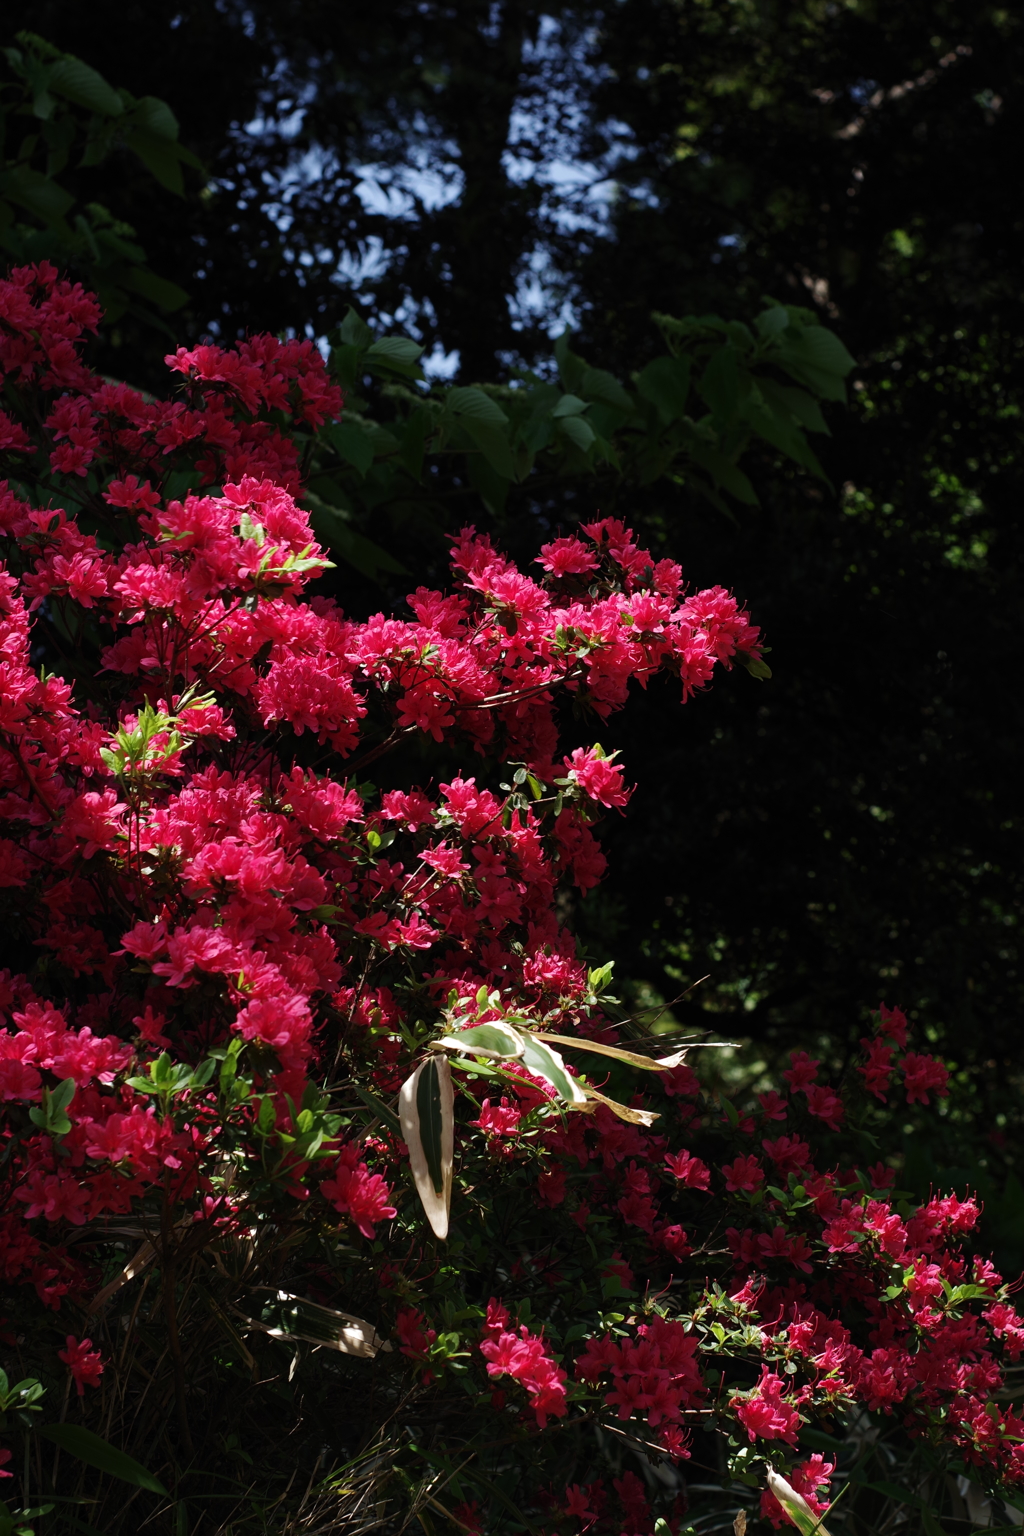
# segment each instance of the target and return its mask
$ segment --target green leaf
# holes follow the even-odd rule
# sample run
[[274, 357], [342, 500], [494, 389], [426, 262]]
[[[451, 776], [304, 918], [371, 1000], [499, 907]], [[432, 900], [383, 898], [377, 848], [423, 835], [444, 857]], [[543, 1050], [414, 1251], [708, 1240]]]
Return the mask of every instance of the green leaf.
[[767, 341], [775, 340], [780, 337], [790, 324], [790, 315], [784, 306], [777, 304], [773, 304], [756, 317], [755, 324], [760, 335]]
[[176, 195], [184, 195], [184, 186], [181, 163], [183, 157], [180, 146], [159, 135], [138, 127], [132, 127], [124, 133], [126, 143], [161, 185]]
[[117, 1449], [91, 1431], [79, 1425], [63, 1423], [40, 1427], [38, 1433], [43, 1437], [77, 1459], [124, 1482], [167, 1497], [167, 1490], [145, 1467], [124, 1452]]
[[802, 429], [794, 420], [790, 412], [783, 407], [773, 409], [751, 398], [747, 403], [743, 415], [756, 434], [821, 479], [826, 478], [817, 458], [807, 442]]
[[120, 117], [124, 111], [124, 105], [118, 92], [95, 70], [78, 58], [68, 55], [55, 62], [50, 68], [48, 76], [48, 86], [50, 90], [81, 106], [106, 117]]
[[554, 350], [563, 387], [569, 391], [575, 391], [582, 387], [582, 382], [588, 369], [584, 360], [571, 351], [569, 344], [570, 333], [566, 330], [555, 342]]
[[552, 417], [557, 420], [578, 416], [585, 412], [588, 407], [588, 402], [573, 393], [567, 393], [562, 395], [552, 411]]
[[147, 96], [136, 101], [129, 114], [131, 121], [156, 136], [177, 142], [179, 134], [179, 123], [168, 103], [156, 97]]
[[340, 510], [325, 503], [307, 489], [302, 501], [313, 503], [309, 518], [320, 542], [371, 580], [377, 580], [381, 572], [408, 575], [408, 570], [387, 551], [352, 528]]
[[709, 473], [717, 485], [725, 489], [738, 500], [749, 505], [758, 505], [758, 498], [746, 474], [734, 463], [722, 453], [701, 443], [691, 442], [688, 446], [689, 455], [693, 461]]
[[[463, 416], [459, 422], [493, 470], [505, 481], [511, 481], [515, 476], [515, 465], [506, 428], [491, 421], [481, 420], [472, 416]], [[481, 486], [480, 490], [486, 490], [487, 486]]]
[[805, 385], [821, 398], [845, 402], [846, 392], [843, 380], [855, 365], [855, 361], [835, 334], [820, 326], [805, 326], [795, 333], [789, 332], [781, 340], [778, 351], [779, 365], [798, 382]]
[[188, 294], [180, 286], [142, 267], [133, 267], [120, 275], [120, 281], [125, 288], [149, 300], [165, 311], [175, 311], [187, 302]]
[[344, 345], [364, 349], [374, 341], [374, 334], [372, 330], [353, 307], [349, 305], [339, 328], [340, 339]]
[[424, 377], [418, 362], [424, 348], [407, 337], [383, 337], [373, 342], [366, 351], [365, 360], [367, 365], [407, 377], [416, 379]]
[[741, 387], [738, 352], [731, 346], [721, 346], [714, 351], [698, 383], [698, 392], [710, 409], [717, 424], [731, 424], [737, 416], [740, 400]]
[[499, 425], [507, 425], [508, 417], [498, 404], [480, 388], [476, 386], [455, 386], [448, 391], [446, 405], [449, 412], [461, 418]]
[[363, 478], [372, 465], [374, 458], [373, 445], [367, 432], [353, 421], [337, 423], [329, 423], [322, 428], [320, 436], [327, 440], [345, 462], [350, 463]]
[[626, 414], [632, 414], [634, 410], [634, 402], [622, 384], [608, 371], [592, 367], [585, 370], [579, 387], [586, 399], [599, 401]]
[[788, 411], [805, 430], [831, 435], [817, 400], [806, 390], [780, 385], [770, 378], [758, 376], [758, 386], [767, 403], [780, 411]]
[[401, 1124], [398, 1118], [377, 1095], [358, 1085], [353, 1085], [357, 1094], [374, 1114], [386, 1124], [393, 1134], [402, 1136]]
[[559, 431], [584, 453], [588, 452], [596, 440], [596, 435], [589, 423], [579, 416], [569, 416], [558, 420]]
[[74, 203], [72, 195], [50, 178], [27, 166], [19, 166], [0, 173], [0, 193], [50, 225], [59, 223]]
[[50, 1094], [50, 1103], [57, 1110], [61, 1111], [65, 1110], [73, 1098], [76, 1090], [75, 1078], [70, 1077], [60, 1081]]
[[637, 379], [637, 391], [655, 406], [662, 421], [666, 424], [684, 416], [689, 393], [691, 361], [689, 357], [676, 358], [666, 355], [655, 359], [644, 368]]

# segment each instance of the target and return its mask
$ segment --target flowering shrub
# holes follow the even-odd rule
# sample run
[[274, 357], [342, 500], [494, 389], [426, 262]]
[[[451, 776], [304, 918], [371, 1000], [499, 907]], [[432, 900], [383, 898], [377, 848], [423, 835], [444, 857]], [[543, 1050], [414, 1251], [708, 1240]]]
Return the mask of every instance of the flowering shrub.
[[[914, 1435], [951, 1449], [988, 1487], [1024, 1485], [1024, 1423], [1005, 1396], [1003, 1368], [1024, 1346], [1024, 1327], [997, 1272], [972, 1249], [978, 1207], [947, 1193], [911, 1206], [875, 1147], [889, 1099], [927, 1105], [947, 1088], [943, 1065], [907, 1045], [906, 1017], [883, 1006], [858, 1068], [833, 1085], [805, 1052], [749, 1106], [704, 1094], [682, 1050], [658, 1059], [658, 1039], [626, 1038], [601, 1007], [609, 968], [588, 969], [560, 913], [559, 891], [595, 887], [605, 867], [593, 824], [628, 801], [623, 766], [596, 746], [563, 750], [564, 710], [601, 721], [625, 704], [630, 682], [670, 673], [684, 701], [721, 667], [758, 664], [759, 632], [724, 589], [687, 593], [677, 564], [655, 560], [609, 518], [541, 546], [538, 575], [520, 571], [471, 528], [453, 539], [451, 591], [415, 590], [407, 614], [356, 622], [309, 588], [327, 565], [300, 502], [304, 444], [343, 404], [312, 345], [264, 338], [173, 354], [179, 396], [160, 402], [89, 373], [81, 343], [100, 318], [93, 299], [43, 266], [14, 272], [0, 290], [6, 480], [0, 488], [0, 882], [11, 962], [0, 976], [3, 1167], [0, 1262], [9, 1301], [8, 1348], [46, 1387], [76, 1386], [70, 1408], [128, 1446], [157, 1474], [195, 1506], [205, 1440], [222, 1433], [226, 1405], [273, 1381], [302, 1424], [291, 1381], [340, 1380], [348, 1397], [282, 1454], [279, 1435], [257, 1446], [270, 1469], [291, 1457], [312, 1487], [324, 1453], [351, 1460], [396, 1421], [424, 1480], [385, 1479], [375, 1505], [382, 1529], [402, 1502], [436, 1507], [466, 1529], [496, 1530], [531, 1509], [552, 1529], [639, 1532], [679, 1527], [686, 1460], [713, 1435], [773, 1523], [825, 1507], [834, 1465], [805, 1438], [864, 1410], [901, 1418]], [[411, 1081], [440, 1087], [412, 1097], [418, 1121], [442, 1127], [420, 1147], [404, 1137]], [[600, 1472], [595, 1429], [635, 1460]], [[445, 1210], [434, 1237], [417, 1194], [426, 1178]], [[455, 1160], [450, 1231], [441, 1162], [445, 1133]], [[153, 1529], [185, 1528], [166, 1501], [152, 1508]], [[366, 780], [374, 762], [402, 784]]]

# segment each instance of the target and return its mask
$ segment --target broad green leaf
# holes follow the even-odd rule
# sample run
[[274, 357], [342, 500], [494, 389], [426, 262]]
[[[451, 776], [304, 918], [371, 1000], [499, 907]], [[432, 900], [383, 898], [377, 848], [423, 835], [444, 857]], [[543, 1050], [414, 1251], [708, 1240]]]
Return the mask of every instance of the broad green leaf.
[[578, 416], [569, 416], [558, 420], [559, 431], [584, 453], [588, 452], [595, 442], [595, 433], [587, 421]]
[[553, 419], [560, 420], [564, 418], [579, 416], [587, 410], [588, 402], [573, 393], [566, 393], [559, 399], [552, 412]]
[[106, 117], [120, 117], [124, 111], [124, 105], [119, 94], [102, 76], [83, 61], [73, 56], [65, 56], [54, 63], [49, 70], [48, 85], [50, 90], [81, 106]]
[[450, 1065], [446, 1057], [435, 1054], [420, 1064], [403, 1084], [399, 1096], [399, 1115], [403, 1136], [409, 1149], [411, 1169], [415, 1186], [432, 1229], [439, 1238], [446, 1239], [448, 1231], [452, 1181], [454, 1133], [454, 1100]]
[[320, 436], [327, 440], [345, 462], [349, 463], [364, 477], [372, 465], [374, 458], [373, 445], [367, 432], [355, 422], [346, 421], [338, 423], [329, 423], [322, 428]]
[[789, 314], [784, 306], [775, 304], [757, 316], [755, 321], [759, 334], [767, 340], [774, 340], [781, 336], [791, 323]]
[[741, 393], [741, 382], [738, 353], [732, 346], [721, 346], [714, 351], [697, 385], [698, 392], [714, 416], [716, 423], [730, 423], [735, 420], [739, 408]]
[[74, 197], [50, 178], [27, 166], [19, 166], [0, 173], [0, 193], [46, 222], [51, 224], [58, 223], [73, 205]]
[[373, 343], [374, 333], [354, 308], [349, 305], [339, 328], [340, 339], [344, 345], [364, 349]]
[[770, 379], [758, 376], [758, 387], [767, 402], [774, 407], [787, 409], [806, 430], [831, 435], [818, 403], [810, 393], [805, 390], [781, 385]]
[[582, 387], [582, 382], [587, 370], [587, 365], [583, 359], [571, 351], [569, 344], [570, 333], [566, 330], [555, 342], [554, 350], [562, 384], [566, 390], [574, 392]]
[[167, 1497], [167, 1491], [156, 1477], [132, 1457], [112, 1446], [96, 1434], [80, 1425], [64, 1423], [39, 1427], [38, 1433], [43, 1437], [77, 1459], [122, 1481]]
[[476, 1054], [497, 1059], [514, 1059], [523, 1056], [523, 1035], [512, 1027], [498, 1023], [486, 1023], [444, 1037], [432, 1044], [465, 1053]]
[[524, 1032], [521, 1036], [523, 1046], [522, 1063], [533, 1074], [541, 1077], [550, 1083], [562, 1099], [569, 1104], [578, 1105], [585, 1102], [586, 1095], [582, 1087], [568, 1071], [561, 1056], [531, 1033]]
[[381, 338], [373, 342], [366, 351], [365, 360], [369, 366], [376, 367], [411, 378], [422, 378], [422, 371], [418, 361], [423, 351], [423, 347], [408, 338], [393, 336]]
[[507, 428], [495, 421], [480, 419], [471, 415], [465, 415], [460, 418], [460, 424], [492, 468], [506, 481], [511, 481], [515, 476], [515, 465], [507, 434]]
[[449, 389], [446, 403], [449, 411], [457, 416], [498, 425], [508, 424], [508, 417], [498, 404], [480, 388], [476, 386], [457, 386]]
[[655, 406], [662, 421], [666, 424], [684, 415], [689, 394], [691, 363], [689, 356], [678, 358], [665, 355], [655, 359], [644, 368], [637, 378], [637, 391]]
[[56, 1109], [64, 1110], [74, 1097], [76, 1089], [75, 1079], [70, 1077], [60, 1081], [50, 1094], [50, 1102]]
[[600, 401], [623, 413], [632, 414], [635, 407], [632, 399], [621, 383], [608, 371], [592, 367], [586, 369], [580, 384], [581, 391], [587, 399]]
[[694, 441], [687, 448], [694, 462], [709, 473], [717, 485], [722, 487], [738, 500], [749, 505], [758, 505], [758, 498], [746, 474], [721, 452]]
[[177, 142], [179, 134], [179, 123], [168, 103], [156, 97], [147, 96], [136, 101], [130, 112], [131, 120], [154, 135]]
[[135, 267], [122, 274], [120, 280], [123, 286], [149, 300], [165, 311], [173, 311], [178, 309], [188, 300], [188, 294], [176, 284], [155, 274], [144, 268]]
[[807, 442], [802, 429], [785, 407], [772, 408], [764, 404], [756, 403], [752, 398], [744, 411], [744, 417], [756, 434], [821, 479], [826, 477], [813, 451]]
[[182, 157], [180, 147], [167, 139], [144, 128], [132, 126], [125, 134], [126, 143], [160, 184], [176, 195], [183, 195], [184, 185], [181, 164]]
[[404, 466], [412, 477], [417, 481], [421, 479], [426, 444], [434, 429], [434, 421], [429, 409], [414, 409], [405, 423], [400, 439], [400, 457]]
[[405, 575], [409, 572], [387, 551], [351, 527], [342, 511], [325, 503], [308, 489], [304, 494], [303, 501], [311, 503], [310, 520], [320, 542], [371, 580], [377, 580], [381, 572]]
[[846, 401], [846, 392], [843, 380], [855, 365], [855, 361], [835, 334], [820, 326], [806, 326], [795, 335], [788, 333], [781, 340], [777, 355], [780, 366], [798, 382], [803, 384], [826, 400]]

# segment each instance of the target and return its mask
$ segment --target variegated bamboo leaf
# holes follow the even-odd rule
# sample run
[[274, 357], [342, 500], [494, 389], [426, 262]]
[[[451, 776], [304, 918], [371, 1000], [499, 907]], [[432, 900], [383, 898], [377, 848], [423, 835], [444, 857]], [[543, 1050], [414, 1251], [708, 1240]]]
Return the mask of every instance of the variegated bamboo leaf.
[[603, 1105], [619, 1118], [628, 1123], [650, 1127], [659, 1116], [657, 1112], [637, 1109], [620, 1103], [587, 1086], [583, 1090], [587, 1099]]
[[564, 1101], [572, 1105], [577, 1105], [585, 1101], [584, 1090], [567, 1069], [560, 1055], [532, 1034], [524, 1033], [521, 1037], [523, 1044], [522, 1062], [531, 1073], [549, 1082]]
[[451, 1049], [463, 1054], [476, 1054], [485, 1058], [501, 1060], [520, 1058], [523, 1053], [523, 1043], [521, 1034], [510, 1026], [499, 1023], [487, 1023], [450, 1035], [446, 1035], [431, 1043], [431, 1049]]
[[411, 1169], [416, 1189], [432, 1229], [440, 1239], [447, 1238], [451, 1195], [454, 1139], [454, 1100], [450, 1066], [448, 1058], [434, 1053], [418, 1066], [402, 1086], [399, 1096], [399, 1115], [403, 1136], [409, 1149]]
[[786, 1513], [804, 1536], [829, 1536], [828, 1532], [805, 1498], [791, 1486], [786, 1479], [769, 1467], [767, 1471], [767, 1481], [769, 1490], [782, 1506]]
[[532, 1033], [537, 1038], [563, 1046], [612, 1057], [629, 1065], [645, 1070], [660, 1071], [667, 1070], [669, 1064], [678, 1064], [671, 1058], [662, 1058], [654, 1059], [617, 1047], [608, 1045], [585, 1038], [570, 1037], [542, 1030], [537, 1030]]

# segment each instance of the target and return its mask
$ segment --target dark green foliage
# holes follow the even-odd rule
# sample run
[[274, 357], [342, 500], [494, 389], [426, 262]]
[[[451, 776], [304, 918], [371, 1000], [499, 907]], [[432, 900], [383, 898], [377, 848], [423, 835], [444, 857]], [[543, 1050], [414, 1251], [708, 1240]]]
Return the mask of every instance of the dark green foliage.
[[78, 275], [99, 296], [111, 323], [126, 315], [173, 335], [148, 306], [167, 312], [180, 308], [188, 296], [179, 286], [151, 270], [130, 226], [117, 219], [103, 203], [81, 204], [66, 184], [71, 170], [100, 168], [115, 151], [135, 159], [163, 190], [181, 197], [184, 191], [183, 164], [199, 170], [198, 159], [178, 141], [178, 123], [166, 102], [151, 95], [138, 100], [126, 90], [114, 90], [98, 71], [74, 55], [64, 54], [34, 33], [18, 32], [14, 45], [5, 48], [6, 77], [0, 86], [0, 244], [8, 263], [21, 264], [45, 259]]

